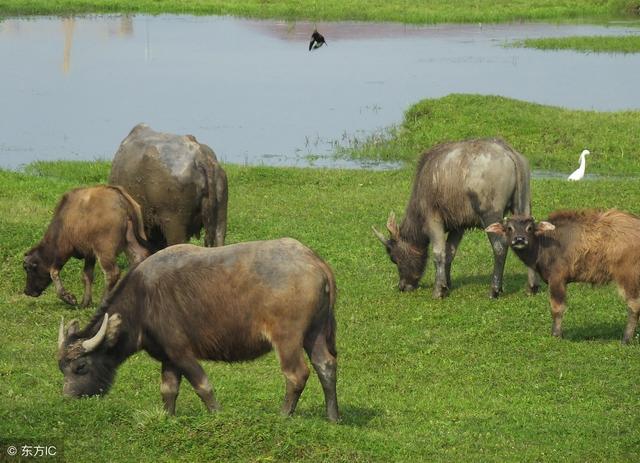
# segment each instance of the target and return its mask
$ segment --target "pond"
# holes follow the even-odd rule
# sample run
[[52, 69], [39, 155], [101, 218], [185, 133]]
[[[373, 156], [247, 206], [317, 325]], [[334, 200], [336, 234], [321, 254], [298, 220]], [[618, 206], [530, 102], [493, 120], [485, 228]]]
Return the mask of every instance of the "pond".
[[552, 25], [539, 24], [407, 26], [398, 24], [318, 23], [317, 28], [325, 35], [327, 46], [308, 52], [309, 37], [316, 23], [249, 20], [225, 17], [161, 16], [126, 16], [10, 18], [0, 22], [0, 102], [0, 167], [15, 168], [37, 159], [111, 159], [121, 141], [136, 123], [145, 122], [161, 132], [190, 133], [211, 146], [223, 162], [274, 165], [359, 167], [357, 163], [331, 158], [336, 145], [367, 136], [402, 120], [404, 110], [422, 98], [445, 96], [451, 92], [493, 94], [572, 108], [607, 110], [639, 108], [638, 76], [640, 72], [640, 55], [584, 54], [569, 51], [553, 52], [504, 47], [510, 41], [530, 37], [638, 33], [632, 26]]

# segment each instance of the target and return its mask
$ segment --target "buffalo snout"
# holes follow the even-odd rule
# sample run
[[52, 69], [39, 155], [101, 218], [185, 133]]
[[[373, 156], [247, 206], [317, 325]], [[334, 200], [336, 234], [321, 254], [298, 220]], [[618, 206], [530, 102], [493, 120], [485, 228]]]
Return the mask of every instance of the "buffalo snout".
[[401, 279], [398, 285], [399, 290], [404, 292], [407, 291], [412, 291], [416, 289], [417, 289], [417, 284], [411, 284]]
[[517, 236], [512, 239], [511, 246], [516, 249], [522, 249], [527, 247], [528, 245], [528, 239], [524, 236]]
[[43, 291], [39, 291], [28, 287], [24, 289], [24, 294], [31, 297], [37, 297], [41, 295]]

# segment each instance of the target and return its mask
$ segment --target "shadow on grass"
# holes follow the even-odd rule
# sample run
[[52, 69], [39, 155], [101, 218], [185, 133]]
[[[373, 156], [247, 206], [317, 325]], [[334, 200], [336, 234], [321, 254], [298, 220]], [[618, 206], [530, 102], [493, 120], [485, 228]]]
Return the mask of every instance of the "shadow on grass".
[[[464, 275], [456, 277], [452, 277], [452, 286], [451, 291], [455, 291], [467, 286], [478, 286], [483, 287], [488, 296], [491, 285], [492, 274], [478, 274], [476, 275]], [[503, 279], [503, 291], [502, 295], [523, 294], [524, 296], [527, 285], [527, 274], [508, 274], [505, 272]], [[543, 281], [537, 294], [546, 293], [546, 287]], [[433, 281], [427, 286], [433, 287]]]
[[[357, 427], [367, 427], [372, 420], [381, 414], [380, 412], [372, 408], [346, 405], [340, 404], [339, 406], [340, 418], [339, 425]], [[296, 411], [296, 415], [305, 418], [316, 418], [321, 417], [326, 419], [326, 415], [323, 408], [319, 409], [300, 411]]]
[[563, 339], [574, 342], [593, 341], [621, 341], [625, 325], [624, 323], [593, 323], [588, 325], [583, 324], [579, 326], [573, 326], [570, 328], [565, 328], [563, 325]]
[[343, 405], [340, 407], [341, 419], [340, 423], [343, 425], [359, 427], [365, 427], [376, 417], [380, 415], [379, 411], [375, 409], [348, 405]]

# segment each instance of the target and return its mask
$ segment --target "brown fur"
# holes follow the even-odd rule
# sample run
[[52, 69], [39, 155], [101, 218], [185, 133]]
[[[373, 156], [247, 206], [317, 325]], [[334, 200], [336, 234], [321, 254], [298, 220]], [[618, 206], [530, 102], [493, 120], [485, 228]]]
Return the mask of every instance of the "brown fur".
[[[640, 312], [638, 305], [640, 294], [640, 217], [618, 210], [566, 210], [553, 212], [547, 221], [536, 224], [530, 216], [516, 216], [501, 224], [491, 225], [502, 229], [517, 255], [526, 263], [534, 266], [545, 282], [549, 282], [550, 300], [554, 322], [552, 332], [556, 336], [561, 336], [561, 322], [565, 309], [566, 285], [571, 282], [585, 282], [599, 285], [614, 281], [628, 305], [629, 316], [623, 339], [627, 343], [633, 336]], [[554, 226], [554, 230], [541, 232], [540, 227], [548, 223]], [[520, 250], [513, 246], [520, 244]]]
[[[136, 351], [143, 349], [163, 364], [162, 391], [167, 412], [174, 413], [179, 380], [183, 375], [189, 380], [209, 410], [218, 407], [205, 374], [197, 359], [233, 362], [255, 359], [272, 349], [276, 350], [288, 386], [283, 412], [291, 415], [310, 373], [303, 359], [303, 351], [307, 353], [323, 387], [328, 416], [332, 420], [337, 420], [335, 322], [333, 310], [336, 294], [336, 283], [330, 267], [311, 250], [291, 238], [271, 241], [244, 243], [215, 248], [205, 248], [188, 245], [174, 245], [155, 254], [130, 271], [109, 296], [87, 328], [72, 336], [66, 336], [63, 349], [73, 347], [77, 340], [89, 338], [97, 333], [105, 313], [109, 314], [109, 330], [113, 317], [118, 313], [122, 321], [117, 333], [98, 350], [80, 359], [73, 359], [61, 353], [60, 360], [70, 395], [79, 395], [104, 392], [109, 389], [116, 367]], [[86, 375], [74, 377], [74, 364], [90, 360], [100, 373], [95, 381], [89, 381]]]
[[67, 261], [72, 257], [86, 260], [83, 278], [86, 287], [81, 305], [86, 306], [91, 303], [91, 288], [93, 281], [93, 271], [96, 259], [100, 262], [106, 277], [105, 293], [112, 289], [119, 277], [119, 270], [116, 263], [116, 258], [124, 249], [131, 264], [139, 262], [149, 255], [148, 246], [143, 226], [140, 207], [121, 187], [107, 186], [94, 186], [96, 187], [74, 189], [64, 194], [54, 212], [53, 218], [40, 242], [25, 254], [24, 266], [27, 273], [26, 295], [39, 296], [52, 280], [55, 284], [57, 293], [62, 300], [70, 304], [76, 304], [75, 297], [65, 290], [59, 276], [59, 272]]

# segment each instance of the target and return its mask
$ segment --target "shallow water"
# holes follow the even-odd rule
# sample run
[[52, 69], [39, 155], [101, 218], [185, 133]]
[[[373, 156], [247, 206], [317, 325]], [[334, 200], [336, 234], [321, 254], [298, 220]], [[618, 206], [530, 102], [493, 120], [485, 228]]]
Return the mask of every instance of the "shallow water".
[[[554, 52], [502, 47], [507, 42], [528, 37], [638, 33], [632, 26], [548, 25], [540, 24], [407, 26], [395, 24], [317, 23], [328, 45], [309, 53], [308, 40], [315, 24], [249, 20], [221, 17], [162, 16], [107, 16], [72, 18], [15, 18], [0, 22], [0, 102], [0, 167], [14, 168], [37, 159], [111, 159], [119, 144], [135, 124], [144, 121], [157, 130], [192, 134], [212, 147], [223, 161], [249, 164], [359, 167], [360, 163], [330, 158], [335, 146], [400, 122], [407, 107], [423, 98], [443, 96], [453, 92], [497, 94], [530, 101], [574, 108], [608, 110], [639, 108], [640, 55], [582, 54], [569, 51]], [[378, 169], [396, 166], [381, 164]]]

